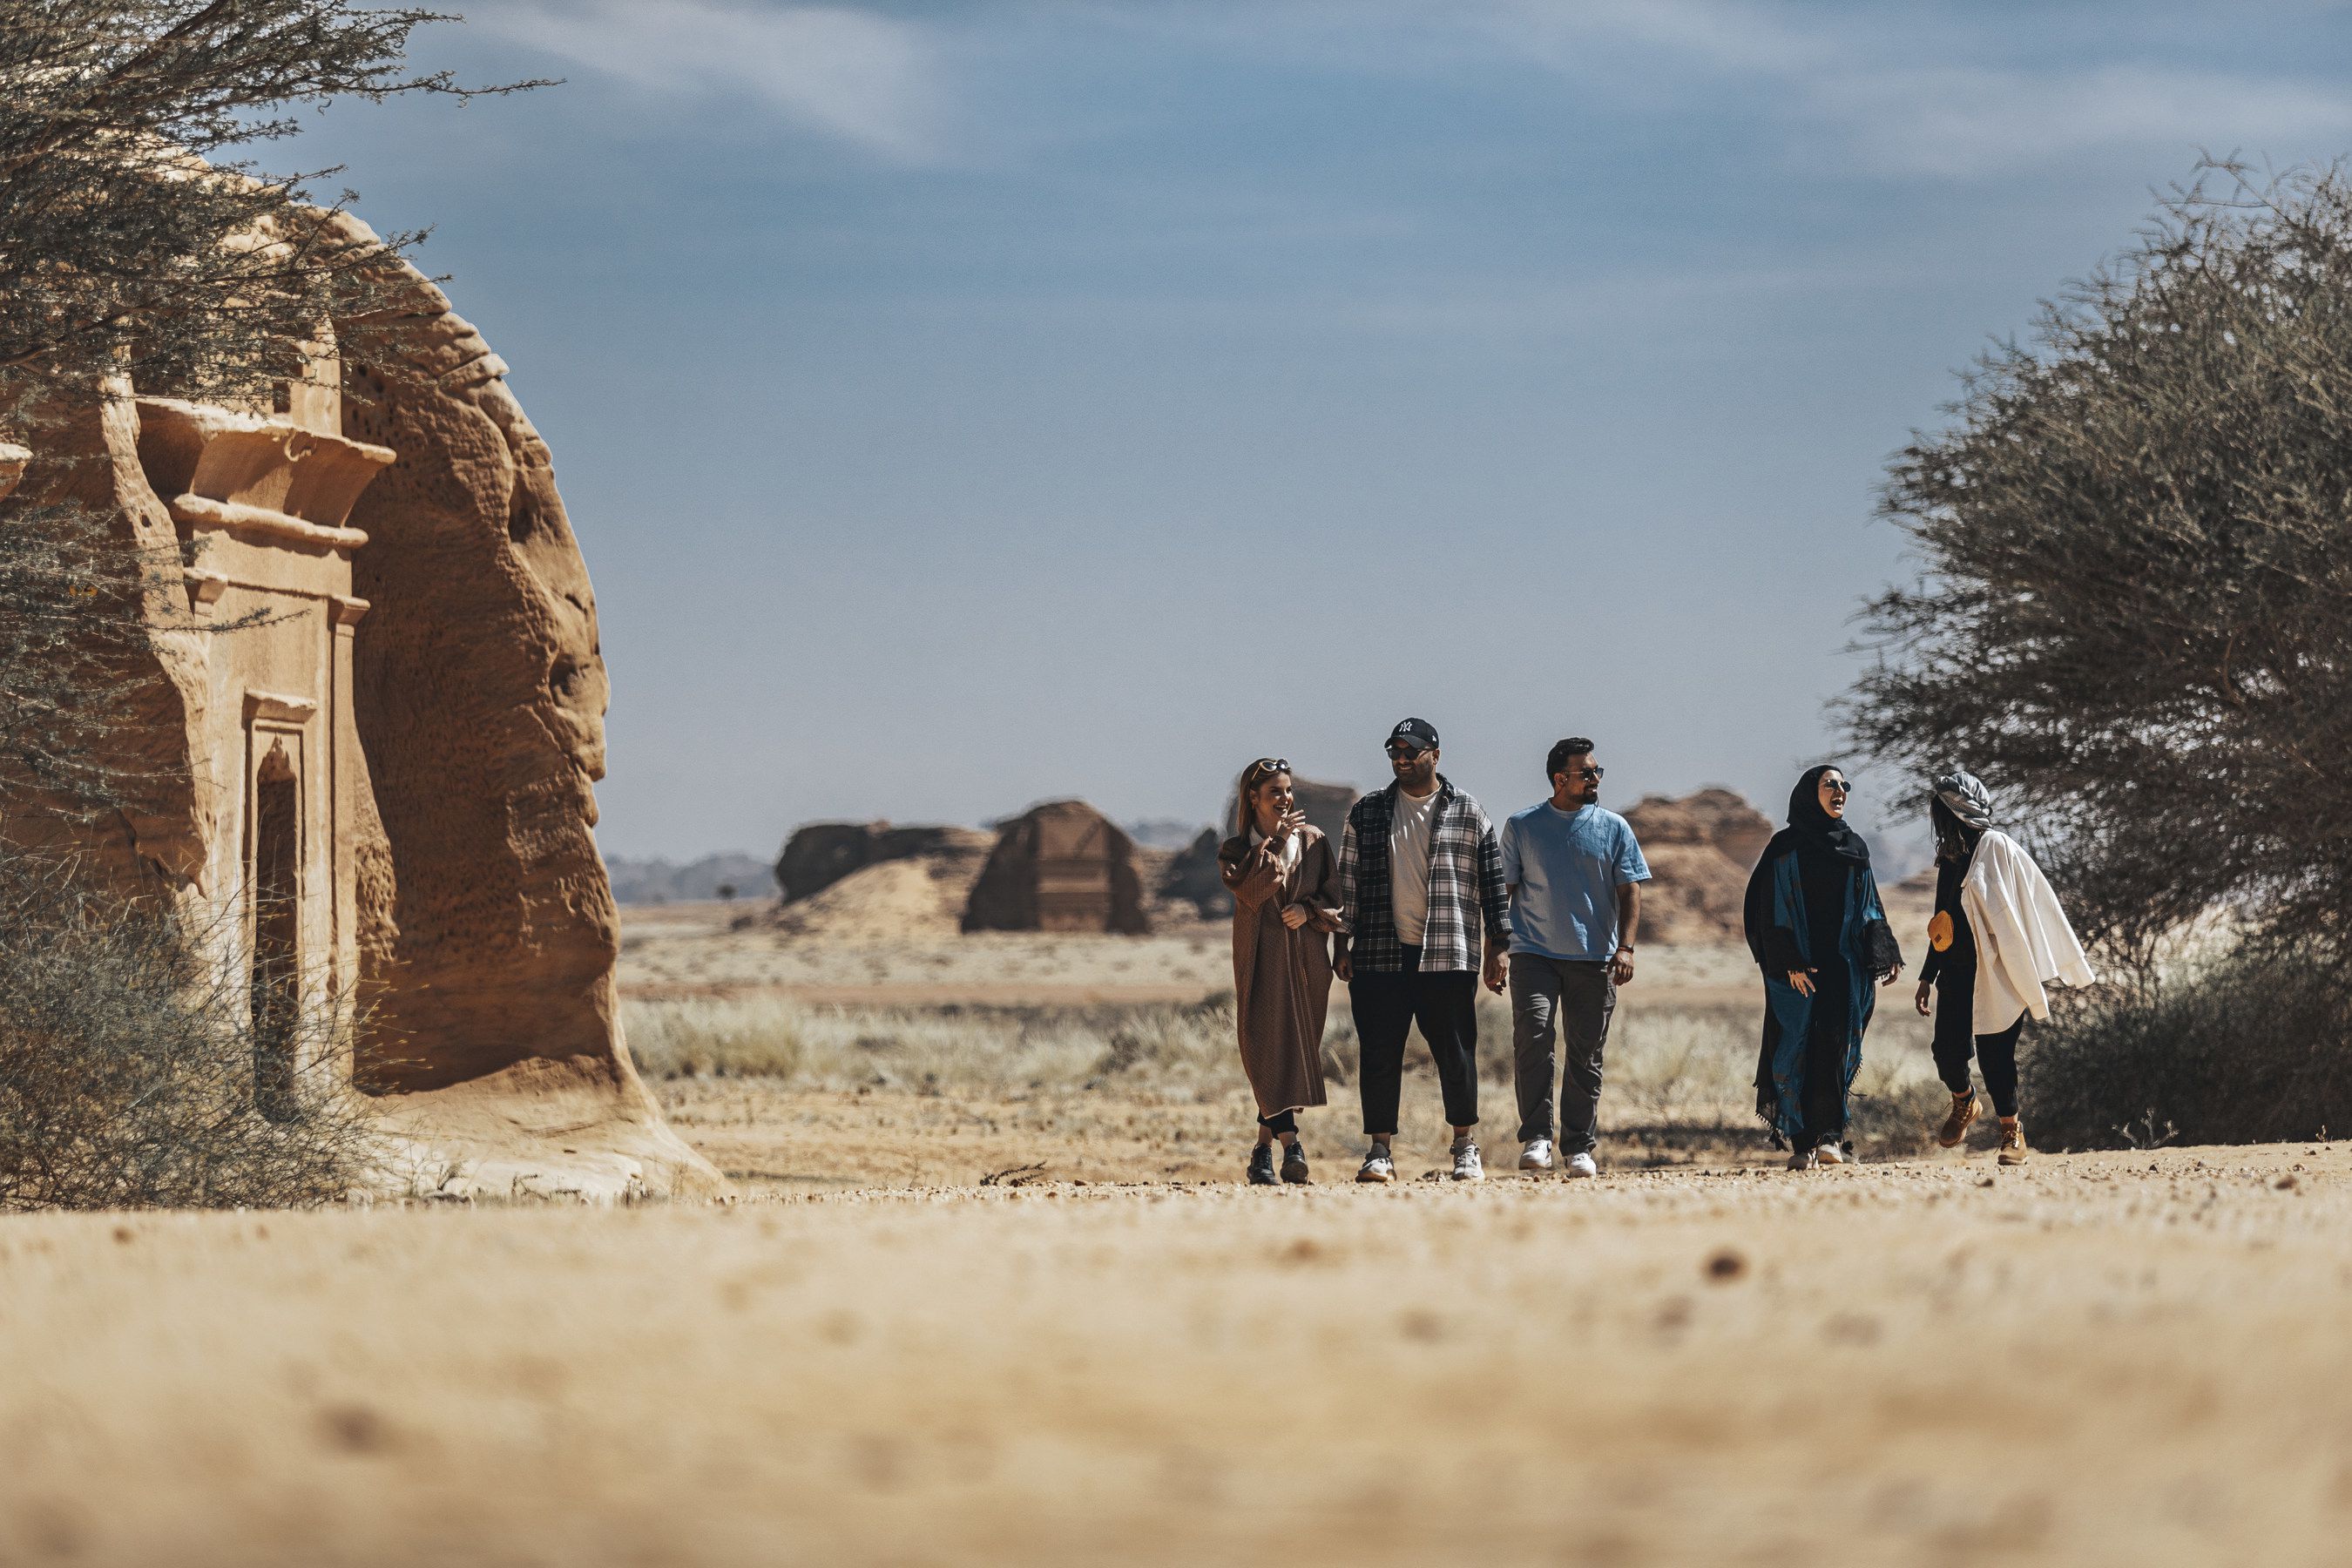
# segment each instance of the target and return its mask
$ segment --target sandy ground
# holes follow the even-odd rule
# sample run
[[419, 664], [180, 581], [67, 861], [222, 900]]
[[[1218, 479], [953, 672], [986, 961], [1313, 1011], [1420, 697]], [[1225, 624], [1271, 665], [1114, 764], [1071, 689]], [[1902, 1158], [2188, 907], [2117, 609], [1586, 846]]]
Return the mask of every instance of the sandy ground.
[[971, 1563], [2147, 1563], [2341, 1562], [2352, 1515], [2352, 1161], [2342, 1145], [2060, 1158], [2000, 1174], [1982, 1159], [1822, 1173], [1680, 1173], [1391, 1189], [1082, 1185], [750, 1199], [730, 1208], [19, 1217], [0, 1227], [0, 1562], [148, 1564]]
[[[1265, 1191], [1238, 1185], [1238, 1092], [928, 1094], [726, 1079], [660, 1085], [678, 1131], [739, 1178], [733, 1205], [637, 1209], [397, 1207], [307, 1214], [27, 1215], [0, 1221], [0, 1564], [392, 1565], [1143, 1563], [2340, 1563], [2352, 1525], [2352, 1144], [2047, 1156], [2004, 1172], [1981, 1152], [1792, 1175], [1754, 1141], [1649, 1148], [1613, 1131], [1601, 1180], [1434, 1181], [1442, 1134], [1423, 1105], [1394, 1188], [1357, 1187], [1345, 1104], [1313, 1124], [1318, 1184]], [[853, 966], [975, 982], [1016, 959], [1055, 984], [1164, 984], [1146, 945], [998, 944], [945, 953], [789, 953], [718, 940], [708, 925], [676, 941], [633, 931], [632, 964], [732, 969], [728, 985], [835, 984]], [[1662, 994], [1745, 984], [1722, 952], [1698, 952], [1644, 969]]]

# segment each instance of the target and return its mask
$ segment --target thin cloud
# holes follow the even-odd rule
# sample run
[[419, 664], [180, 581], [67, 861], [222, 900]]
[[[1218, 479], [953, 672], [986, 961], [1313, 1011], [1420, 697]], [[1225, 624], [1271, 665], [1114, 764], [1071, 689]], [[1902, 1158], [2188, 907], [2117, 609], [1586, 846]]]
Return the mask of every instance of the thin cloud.
[[728, 5], [708, 0], [576, 0], [568, 4], [531, 1], [478, 16], [478, 23], [576, 65], [649, 89], [673, 93], [737, 92], [758, 98], [804, 127], [905, 163], [935, 162], [949, 147], [945, 89], [934, 43], [923, 27], [908, 21], [845, 6]]
[[2352, 96], [2327, 78], [2168, 58], [2140, 47], [2122, 5], [2097, 33], [2084, 20], [2037, 19], [2037, 58], [2019, 56], [2016, 12], [1949, 7], [1774, 6], [1740, 0], [1153, 0], [1066, 9], [1066, 16], [1299, 65], [1402, 73], [1455, 68], [1465, 56], [1506, 57], [1538, 65], [1583, 90], [1664, 113], [1686, 113], [1695, 92], [1738, 93], [1741, 111], [1779, 126], [1797, 155], [1872, 174], [1969, 179], [2053, 163], [2103, 149], [2305, 142], [2352, 132]]
[[2352, 98], [2276, 79], [2132, 66], [2112, 66], [2058, 74], [1961, 69], [1853, 74], [1810, 84], [1810, 108], [1816, 116], [1846, 131], [1864, 163], [1889, 173], [1973, 177], [2105, 147], [2291, 144], [2342, 134], [2352, 128]]
[[1975, 178], [2116, 147], [2303, 141], [2352, 131], [2352, 95], [2295, 78], [2132, 59], [2118, 49], [2073, 64], [2029, 69], [1981, 60], [1999, 17], [1972, 19], [1929, 8], [1893, 13], [1818, 13], [1801, 25], [1787, 12], [1729, 0], [1492, 0], [1469, 13], [1503, 45], [1571, 77], [1618, 80], [1624, 49], [1654, 54], [1722, 80], [1753, 82], [1769, 94], [1761, 106], [1806, 138], [1824, 138], [1857, 167], [1885, 174]]

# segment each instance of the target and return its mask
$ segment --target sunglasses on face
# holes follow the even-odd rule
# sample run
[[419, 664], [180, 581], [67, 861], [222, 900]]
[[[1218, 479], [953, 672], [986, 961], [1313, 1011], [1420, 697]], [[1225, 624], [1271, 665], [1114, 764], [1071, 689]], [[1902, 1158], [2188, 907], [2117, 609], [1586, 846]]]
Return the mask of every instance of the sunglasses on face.
[[1425, 750], [1402, 744], [1386, 747], [1387, 754], [1393, 760], [1409, 761], [1425, 754]]
[[1604, 777], [1605, 769], [1596, 764], [1580, 769], [1562, 769], [1564, 776], [1592, 782], [1599, 782]]
[[1822, 781], [1822, 787], [1840, 795], [1850, 795], [1851, 785], [1848, 782], [1826, 778]]

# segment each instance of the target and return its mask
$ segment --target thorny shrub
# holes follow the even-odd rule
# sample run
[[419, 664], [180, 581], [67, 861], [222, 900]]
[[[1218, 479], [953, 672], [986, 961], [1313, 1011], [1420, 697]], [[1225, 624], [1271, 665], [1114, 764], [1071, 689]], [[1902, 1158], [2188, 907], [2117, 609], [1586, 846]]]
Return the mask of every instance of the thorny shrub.
[[254, 979], [207, 959], [215, 945], [158, 900], [129, 900], [84, 889], [68, 862], [0, 851], [0, 1209], [308, 1205], [340, 1199], [367, 1179], [379, 1152], [362, 1105], [348, 1087], [344, 1032], [300, 1009], [261, 1006], [255, 1027]]
[[2121, 1148], [2170, 1142], [2190, 1144], [2286, 1142], [2352, 1131], [2352, 1014], [2333, 970], [2289, 957], [2241, 952], [2158, 985], [2065, 1006], [2047, 1025], [2029, 1026], [2021, 1068], [2024, 1118], [2037, 1142], [2058, 1148]]

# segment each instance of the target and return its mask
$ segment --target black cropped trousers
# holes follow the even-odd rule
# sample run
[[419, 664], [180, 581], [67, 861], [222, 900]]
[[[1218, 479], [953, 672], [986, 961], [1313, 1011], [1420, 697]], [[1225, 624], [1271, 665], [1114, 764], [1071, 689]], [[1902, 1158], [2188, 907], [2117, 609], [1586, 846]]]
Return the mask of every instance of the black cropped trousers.
[[1420, 948], [1404, 947], [1404, 968], [1399, 971], [1355, 971], [1349, 984], [1350, 1005], [1360, 1044], [1360, 1085], [1366, 1133], [1392, 1134], [1397, 1131], [1404, 1051], [1410, 1030], [1417, 1023], [1438, 1071], [1446, 1118], [1452, 1127], [1469, 1127], [1477, 1122], [1475, 973], [1468, 970], [1423, 972], [1419, 969]]

